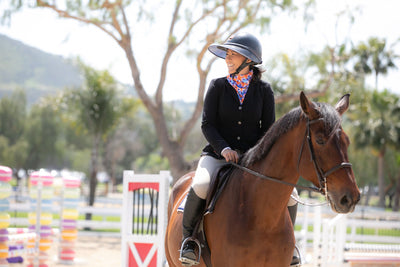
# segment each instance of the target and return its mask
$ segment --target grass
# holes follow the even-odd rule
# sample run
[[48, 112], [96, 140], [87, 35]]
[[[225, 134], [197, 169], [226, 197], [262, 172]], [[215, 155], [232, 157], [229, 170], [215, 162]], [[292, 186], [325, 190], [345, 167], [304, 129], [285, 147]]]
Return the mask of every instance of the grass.
[[[105, 221], [110, 222], [120, 222], [121, 218], [118, 216], [108, 216], [96, 215], [92, 215], [91, 221], [97, 221], [101, 222]], [[15, 218], [28, 218], [28, 212], [12, 212], [11, 216]], [[105, 232], [116, 233], [120, 232], [120, 229], [114, 229], [116, 228], [109, 229], [106, 228], [102, 229], [95, 229], [96, 232]], [[135, 222], [133, 223], [142, 223], [144, 224], [144, 228], [147, 228], [147, 224], [150, 220], [147, 218], [143, 218], [143, 223], [141, 218], [135, 218]], [[53, 219], [60, 219], [60, 214], [56, 213], [53, 214]], [[85, 216], [86, 215], [83, 214], [79, 215], [78, 220], [85, 220]], [[12, 225], [9, 227], [13, 227], [22, 228], [27, 226], [25, 225]], [[146, 230], [145, 233], [147, 233]]]
[[[400, 228], [394, 229], [379, 229], [369, 228], [357, 227], [356, 230], [356, 234], [361, 235], [372, 235], [387, 236], [391, 236], [400, 237]], [[296, 225], [295, 227], [295, 231], [301, 231], [302, 229], [301, 225]], [[314, 227], [309, 225], [307, 231], [312, 233], [314, 231]], [[349, 226], [346, 231], [348, 235], [349, 234], [351, 233], [351, 229]]]

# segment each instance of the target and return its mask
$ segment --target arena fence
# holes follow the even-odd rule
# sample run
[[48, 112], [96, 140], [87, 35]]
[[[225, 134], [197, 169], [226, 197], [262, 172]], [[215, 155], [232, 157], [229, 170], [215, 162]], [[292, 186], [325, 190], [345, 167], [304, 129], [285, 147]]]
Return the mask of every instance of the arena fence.
[[400, 266], [400, 213], [380, 211], [369, 207], [358, 206], [355, 212], [350, 214], [334, 214], [327, 205], [323, 207], [319, 206], [314, 207], [302, 206], [300, 210], [296, 228], [296, 239], [305, 263], [311, 264], [316, 267], [337, 266], [342, 266], [346, 262], [352, 265], [363, 264], [365, 266], [385, 264], [391, 264], [391, 266]]

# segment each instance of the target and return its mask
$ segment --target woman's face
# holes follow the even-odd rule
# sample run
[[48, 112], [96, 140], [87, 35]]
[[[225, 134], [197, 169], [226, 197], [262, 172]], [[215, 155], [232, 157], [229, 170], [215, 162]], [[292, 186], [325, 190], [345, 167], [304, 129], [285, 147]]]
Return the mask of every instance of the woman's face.
[[[228, 49], [226, 53], [226, 55], [225, 59], [228, 69], [229, 74], [231, 74], [235, 72], [237, 68], [241, 65], [246, 58], [240, 54], [234, 51]], [[249, 71], [249, 67], [247, 67], [240, 71], [240, 74], [247, 74]]]

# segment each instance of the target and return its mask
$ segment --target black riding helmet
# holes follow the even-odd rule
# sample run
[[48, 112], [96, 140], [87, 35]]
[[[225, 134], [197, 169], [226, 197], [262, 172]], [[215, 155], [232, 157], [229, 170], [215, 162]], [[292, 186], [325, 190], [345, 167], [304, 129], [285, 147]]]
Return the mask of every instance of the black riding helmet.
[[225, 59], [226, 53], [228, 49], [234, 51], [251, 60], [251, 63], [246, 63], [246, 59], [239, 67], [233, 75], [237, 74], [245, 67], [249, 65], [254, 65], [262, 63], [262, 48], [261, 44], [257, 38], [251, 34], [247, 33], [239, 33], [232, 36], [223, 44], [213, 44], [208, 47], [209, 51], [218, 57]]

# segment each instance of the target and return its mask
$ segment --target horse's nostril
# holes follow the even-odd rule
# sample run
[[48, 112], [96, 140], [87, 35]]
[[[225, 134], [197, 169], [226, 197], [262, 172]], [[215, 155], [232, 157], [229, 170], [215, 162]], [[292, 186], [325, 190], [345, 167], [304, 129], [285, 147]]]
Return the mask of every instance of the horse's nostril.
[[340, 204], [343, 206], [349, 206], [350, 204], [349, 198], [345, 195], [345, 197], [344, 195], [340, 201]]
[[358, 194], [358, 196], [356, 202], [357, 204], [359, 202], [361, 198], [361, 194]]

